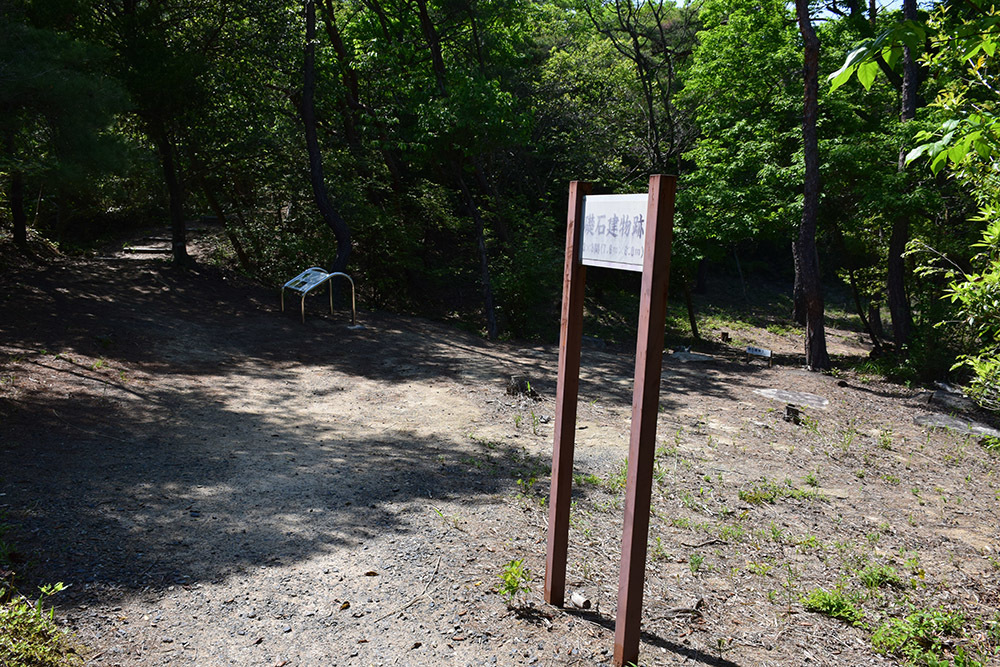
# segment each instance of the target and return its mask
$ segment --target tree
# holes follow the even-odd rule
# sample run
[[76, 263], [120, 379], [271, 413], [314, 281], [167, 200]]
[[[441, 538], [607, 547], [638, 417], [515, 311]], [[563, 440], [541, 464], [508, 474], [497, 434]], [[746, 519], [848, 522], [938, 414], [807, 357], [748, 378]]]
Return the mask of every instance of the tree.
[[343, 272], [346, 268], [351, 248], [350, 232], [347, 224], [330, 200], [324, 178], [322, 159], [317, 134], [314, 101], [316, 84], [315, 75], [315, 55], [316, 17], [314, 0], [305, 0], [306, 35], [305, 58], [303, 72], [303, 89], [300, 110], [305, 131], [310, 170], [310, 179], [316, 203], [326, 224], [332, 229], [337, 241], [337, 254], [329, 268], [330, 272]]
[[115, 113], [124, 108], [125, 100], [121, 89], [102, 72], [108, 54], [98, 47], [47, 25], [37, 17], [31, 6], [14, 4], [0, 11], [0, 64], [0, 175], [6, 175], [8, 207], [11, 215], [14, 243], [27, 249], [27, 217], [26, 191], [29, 185], [51, 192], [85, 186], [87, 179], [96, 174], [109, 171], [121, 156], [120, 143], [109, 132]]
[[801, 143], [801, 116], [795, 111], [801, 97], [799, 85], [801, 68], [796, 28], [784, 2], [773, 0], [764, 3], [735, 0], [708, 0], [700, 12], [705, 29], [698, 33], [698, 42], [683, 93], [685, 105], [692, 109], [700, 134], [693, 148], [683, 157], [694, 166], [682, 178], [677, 207], [691, 245], [703, 255], [717, 259], [745, 239], [771, 239], [784, 243], [795, 230], [801, 186], [801, 163], [794, 159]]
[[678, 105], [675, 99], [681, 88], [682, 71], [694, 48], [695, 34], [699, 26], [696, 6], [679, 7], [665, 0], [645, 0], [638, 2], [615, 0], [610, 3], [584, 5], [598, 32], [607, 39], [617, 52], [633, 66], [638, 90], [641, 94], [641, 116], [645, 122], [645, 131], [640, 138], [646, 150], [646, 170], [652, 173], [680, 172], [680, 156], [689, 149], [695, 137], [694, 128], [688, 117], [690, 110]]
[[[898, 350], [902, 350], [909, 341], [912, 328], [912, 317], [906, 292], [905, 277], [906, 270], [904, 256], [909, 235], [909, 211], [901, 210], [894, 218], [889, 245], [887, 279], [888, 298], [893, 327], [894, 341]], [[903, 64], [900, 117], [901, 122], [906, 123], [915, 120], [918, 100], [917, 95], [919, 85], [917, 64], [914, 49], [909, 45], [904, 45], [902, 58]], [[917, 17], [917, 0], [903, 0], [903, 16], [905, 21], [915, 21]], [[905, 170], [907, 149], [905, 145], [899, 149], [898, 168], [901, 173]]]
[[797, 281], [801, 285], [806, 309], [806, 332], [805, 341], [806, 365], [811, 368], [821, 370], [829, 369], [830, 363], [826, 348], [824, 326], [824, 305], [820, 281], [818, 255], [816, 248], [816, 234], [820, 189], [819, 158], [817, 132], [818, 98], [818, 73], [820, 44], [812, 25], [808, 0], [796, 0], [796, 9], [799, 27], [804, 47], [804, 110], [802, 128], [805, 167], [802, 218], [798, 238], [793, 246]]
[[[906, 164], [927, 158], [933, 174], [948, 168], [955, 180], [967, 187], [980, 205], [980, 214], [969, 221], [985, 225], [981, 240], [971, 246], [975, 253], [970, 259], [934, 251], [920, 269], [925, 281], [940, 273], [949, 281], [943, 297], [957, 307], [958, 320], [938, 322], [938, 327], [961, 325], [972, 340], [952, 370], [964, 368], [971, 373], [971, 392], [985, 405], [995, 410], [1000, 404], [1000, 366], [997, 361], [1000, 350], [996, 322], [1000, 320], [1000, 302], [997, 297], [1000, 256], [997, 252], [1000, 234], [995, 163], [1000, 151], [1000, 136], [997, 132], [997, 82], [991, 66], [1000, 38], [1000, 22], [994, 9], [984, 10], [974, 3], [942, 7], [925, 23], [910, 18], [893, 26], [850, 53], [842, 68], [831, 76], [835, 88], [855, 76], [869, 89], [879, 71], [873, 63], [879, 58], [889, 61], [904, 48], [913, 49], [930, 44], [922, 59], [941, 88], [932, 106], [932, 128], [916, 133], [917, 145], [904, 156]], [[911, 253], [928, 249], [926, 243], [910, 242]]]

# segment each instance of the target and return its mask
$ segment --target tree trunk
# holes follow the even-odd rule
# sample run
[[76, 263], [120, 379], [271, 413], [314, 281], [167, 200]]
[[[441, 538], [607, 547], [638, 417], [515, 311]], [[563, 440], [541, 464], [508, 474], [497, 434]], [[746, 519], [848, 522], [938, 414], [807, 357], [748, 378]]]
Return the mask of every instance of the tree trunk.
[[[487, 333], [490, 340], [495, 340], [498, 335], [498, 328], [494, 298], [489, 267], [488, 252], [485, 241], [485, 224], [479, 207], [463, 176], [464, 167], [467, 161], [461, 154], [456, 152], [450, 161], [455, 171], [460, 189], [474, 221], [477, 240]], [[436, 80], [438, 94], [442, 97], [448, 97], [447, 74], [441, 43], [441, 38], [429, 14], [426, 0], [417, 0], [418, 16], [422, 33], [431, 56], [432, 69]], [[488, 183], [488, 179], [483, 172], [480, 176], [483, 183]], [[472, 163], [478, 173], [482, 170], [479, 165]]]
[[253, 264], [235, 233], [231, 229], [222, 206], [218, 199], [206, 181], [202, 178], [202, 188], [209, 206], [220, 222], [223, 226], [224, 231], [232, 246], [236, 254], [241, 267], [245, 272], [252, 275], [254, 270]]
[[688, 280], [684, 279], [682, 283], [686, 307], [687, 309], [692, 335], [695, 339], [700, 340], [700, 338], [693, 302], [690, 283]]
[[153, 137], [159, 151], [165, 180], [168, 189], [169, 207], [169, 212], [171, 224], [172, 254], [174, 262], [178, 264], [185, 264], [191, 261], [186, 250], [186, 228], [183, 210], [183, 194], [177, 172], [174, 147], [165, 128], [161, 126], [154, 128]]
[[[19, 169], [13, 168], [9, 174], [10, 182], [8, 198], [8, 205], [11, 213], [13, 226], [12, 232], [14, 244], [23, 250], [27, 249], [27, 219], [24, 207], [24, 181], [23, 174]], [[15, 148], [13, 131], [5, 133], [4, 142], [4, 147], [9, 156], [13, 160]]]
[[[805, 326], [807, 321], [807, 312], [806, 303], [801, 273], [796, 259], [794, 271], [792, 320], [797, 324], [801, 326]], [[797, 240], [793, 240], [792, 244], [793, 260], [797, 255], [796, 246]]]
[[333, 232], [337, 242], [337, 254], [329, 268], [329, 272], [343, 272], [347, 265], [351, 247], [350, 231], [346, 223], [330, 200], [325, 184], [321, 154], [317, 135], [314, 103], [315, 91], [315, 51], [316, 21], [314, 0], [305, 0], [306, 18], [306, 40], [303, 91], [300, 112], [304, 126], [310, 169], [310, 178], [316, 204], [325, 223]]
[[873, 345], [873, 352], [877, 355], [881, 354], [882, 350], [882, 344], [880, 339], [875, 333], [870, 321], [865, 314], [856, 280], [855, 271], [853, 267], [849, 267], [848, 270], [850, 283], [857, 313], [865, 331], [868, 333]]
[[877, 337], [880, 340], [885, 340], [885, 333], [882, 325], [881, 310], [881, 304], [875, 300], [870, 300], [868, 306], [868, 319], [873, 335]]
[[830, 368], [830, 361], [826, 350], [824, 324], [824, 306], [819, 274], [818, 257], [815, 240], [818, 214], [820, 185], [817, 126], [818, 104], [818, 73], [819, 41], [811, 23], [808, 0], [795, 0], [799, 26], [804, 45], [804, 99], [803, 140], [805, 167], [803, 210], [798, 239], [794, 249], [795, 268], [799, 276], [806, 308], [806, 337], [805, 342], [806, 364], [810, 369], [823, 370]]
[[481, 279], [484, 302], [484, 308], [487, 325], [487, 333], [490, 340], [495, 340], [498, 335], [498, 331], [488, 258], [487, 248], [485, 242], [485, 226], [482, 217], [471, 193], [467, 186], [463, 177], [459, 174], [458, 179], [460, 187], [472, 214], [475, 224], [480, 262]]
[[10, 184], [9, 203], [13, 224], [13, 240], [16, 246], [22, 249], [27, 249], [27, 232], [26, 215], [24, 207], [24, 181], [22, 172], [13, 169], [10, 174]]
[[[893, 337], [897, 352], [902, 351], [909, 341], [912, 327], [912, 317], [909, 303], [905, 289], [905, 261], [903, 256], [909, 236], [909, 217], [905, 207], [893, 221], [888, 253], [887, 272], [887, 284], [888, 302], [893, 328]], [[905, 123], [915, 119], [917, 104], [918, 68], [910, 48], [906, 46], [903, 53], [903, 82], [901, 96], [900, 121]], [[903, 5], [904, 20], [917, 20], [917, 0], [904, 0]], [[906, 146], [900, 148], [897, 167], [900, 173], [905, 171]]]
[[426, 0], [416, 0], [420, 25], [431, 54], [432, 66], [436, 81], [439, 95], [445, 96], [447, 92], [444, 60], [439, 36], [429, 15]]

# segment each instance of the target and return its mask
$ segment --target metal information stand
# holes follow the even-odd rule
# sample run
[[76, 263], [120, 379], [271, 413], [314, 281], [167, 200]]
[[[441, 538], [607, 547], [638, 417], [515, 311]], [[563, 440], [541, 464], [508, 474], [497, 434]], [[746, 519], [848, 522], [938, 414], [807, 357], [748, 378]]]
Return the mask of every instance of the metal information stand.
[[354, 282], [348, 274], [340, 272], [328, 273], [320, 267], [311, 267], [285, 283], [281, 290], [281, 311], [285, 310], [284, 295], [286, 288], [301, 295], [301, 316], [303, 324], [305, 320], [304, 300], [307, 295], [327, 283], [330, 297], [330, 311], [333, 315], [333, 300], [332, 277], [343, 277], [350, 283], [351, 293], [352, 326], [356, 326], [356, 303]]

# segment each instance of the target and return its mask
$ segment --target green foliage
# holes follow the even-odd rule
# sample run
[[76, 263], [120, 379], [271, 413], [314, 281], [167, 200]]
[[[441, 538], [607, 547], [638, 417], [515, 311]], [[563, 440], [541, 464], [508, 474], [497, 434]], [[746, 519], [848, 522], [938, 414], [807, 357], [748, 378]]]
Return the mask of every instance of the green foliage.
[[532, 576], [525, 564], [523, 559], [517, 559], [509, 562], [502, 569], [500, 575], [501, 583], [497, 591], [505, 598], [508, 606], [512, 606], [517, 597], [530, 592], [530, 584], [532, 580]]
[[115, 114], [125, 109], [126, 98], [119, 84], [104, 72], [110, 54], [98, 46], [46, 25], [31, 25], [31, 17], [0, 9], [0, 63], [4, 63], [0, 71], [0, 177], [16, 170], [30, 183], [44, 182], [47, 190], [68, 196], [92, 189], [91, 177], [110, 174], [124, 157], [123, 142], [112, 130]]
[[843, 621], [853, 626], [860, 627], [864, 625], [864, 613], [857, 605], [857, 600], [840, 589], [829, 591], [821, 589], [813, 589], [809, 594], [802, 598], [802, 602], [807, 610], [824, 614]]
[[742, 239], [764, 235], [781, 237], [792, 228], [798, 215], [796, 202], [801, 186], [800, 167], [794, 157], [798, 148], [801, 83], [794, 74], [801, 65], [797, 34], [784, 2], [757, 3], [740, 0], [709, 0], [702, 7], [702, 19], [705, 29], [701, 31], [683, 96], [694, 108], [701, 135], [694, 148], [686, 156], [697, 168], [681, 180], [686, 187], [678, 204], [682, 224], [691, 230], [691, 244], [706, 253], [717, 254]]
[[872, 590], [888, 586], [900, 586], [902, 583], [895, 569], [890, 566], [871, 563], [858, 573], [859, 580], [867, 589]]
[[[8, 543], [0, 539], [0, 663], [6, 667], [62, 667], [79, 662], [81, 657], [71, 647], [68, 635], [54, 622], [54, 609], [45, 607], [49, 598], [67, 588], [63, 583], [41, 586], [38, 598], [33, 601], [22, 595], [14, 584], [15, 572], [9, 569], [10, 563], [8, 557], [12, 548]], [[9, 526], [0, 524], [1, 539]]]
[[54, 622], [52, 609], [46, 610], [44, 604], [47, 598], [65, 588], [62, 584], [41, 587], [41, 595], [35, 603], [22, 599], [0, 603], [0, 664], [11, 667], [60, 667], [80, 661], [80, 657], [67, 647], [67, 636]]
[[[965, 665], [969, 666], [982, 664], [968, 658], [962, 648], [952, 649], [954, 639], [964, 637], [965, 618], [962, 614], [941, 609], [917, 609], [904, 618], [892, 618], [881, 624], [872, 635], [872, 646], [878, 652], [899, 657], [913, 665], [926, 665], [934, 667], [941, 665]], [[955, 659], [953, 664], [949, 659], [949, 655]]]
[[983, 211], [980, 219], [987, 223], [981, 240], [972, 246], [980, 251], [972, 260], [976, 273], [950, 272], [951, 279], [946, 297], [958, 307], [958, 316], [977, 341], [975, 352], [961, 356], [956, 367], [964, 367], [971, 371], [970, 395], [982, 405], [994, 410], [1000, 410], [1000, 216], [992, 207]]
[[782, 498], [789, 497], [799, 499], [822, 499], [822, 495], [816, 491], [799, 489], [795, 488], [789, 484], [781, 485], [765, 478], [754, 482], [747, 487], [738, 490], [739, 499], [754, 505], [771, 504]]

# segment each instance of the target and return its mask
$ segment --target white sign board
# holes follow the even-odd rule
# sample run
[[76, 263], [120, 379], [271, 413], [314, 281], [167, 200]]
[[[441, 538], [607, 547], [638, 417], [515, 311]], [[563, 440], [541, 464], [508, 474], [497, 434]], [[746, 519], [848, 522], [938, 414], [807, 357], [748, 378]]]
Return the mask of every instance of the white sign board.
[[642, 272], [648, 196], [644, 193], [638, 194], [584, 196], [583, 227], [581, 249], [581, 261], [584, 265], [605, 267]]

